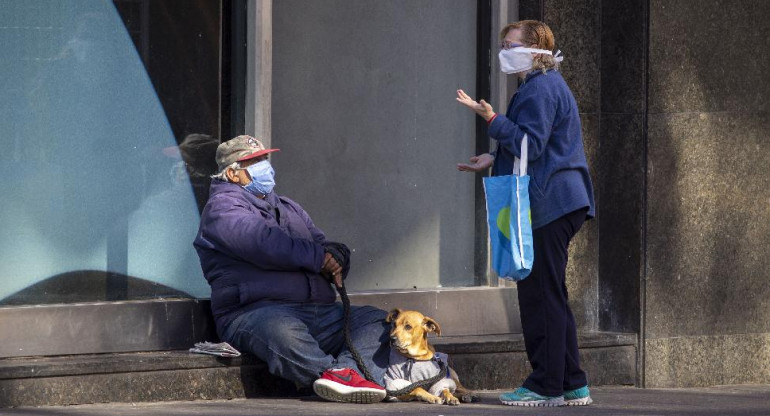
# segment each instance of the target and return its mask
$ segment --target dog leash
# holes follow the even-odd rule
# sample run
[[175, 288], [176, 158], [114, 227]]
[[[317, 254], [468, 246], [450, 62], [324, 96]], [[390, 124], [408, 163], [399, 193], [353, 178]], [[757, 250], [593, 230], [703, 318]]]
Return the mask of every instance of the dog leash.
[[[344, 244], [335, 242], [327, 241], [324, 245], [325, 250], [332, 255], [337, 263], [343, 266], [341, 284], [341, 286], [333, 285], [337, 290], [343, 303], [344, 323], [343, 331], [345, 339], [345, 343], [356, 363], [366, 379], [371, 382], [379, 385], [370, 372], [359, 353], [353, 345], [350, 333], [350, 301], [345, 287], [344, 282], [349, 270], [350, 251]], [[414, 383], [401, 389], [393, 391], [385, 390], [389, 396], [394, 397], [408, 393], [418, 387], [425, 387], [433, 384], [445, 377], [448, 371], [446, 363], [439, 360], [439, 373], [434, 377]], [[333, 282], [332, 278], [328, 279]]]
[[345, 343], [359, 368], [363, 373], [364, 377], [369, 381], [378, 384], [374, 379], [357, 350], [353, 345], [350, 333], [350, 301], [344, 285], [344, 280], [342, 285], [338, 287], [335, 285], [339, 294], [343, 304], [344, 324], [344, 331]]
[[[339, 294], [343, 304], [344, 322], [344, 331], [345, 343], [359, 368], [363, 373], [364, 377], [371, 382], [379, 385], [372, 375], [358, 352], [353, 345], [350, 333], [350, 301], [344, 285], [344, 280], [341, 286], [335, 286]], [[441, 360], [437, 360], [438, 362], [440, 371], [437, 375], [425, 380], [418, 381], [398, 390], [386, 390], [388, 397], [396, 397], [406, 394], [419, 387], [426, 387], [434, 384], [445, 377], [447, 374], [447, 368], [445, 363]]]

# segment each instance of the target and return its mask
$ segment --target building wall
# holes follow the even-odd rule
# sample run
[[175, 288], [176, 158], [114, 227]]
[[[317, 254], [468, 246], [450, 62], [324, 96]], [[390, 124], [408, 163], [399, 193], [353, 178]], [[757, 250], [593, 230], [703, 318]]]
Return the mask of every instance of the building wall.
[[[594, 184], [597, 206], [601, 206], [602, 197], [598, 173], [599, 162], [600, 104], [600, 0], [520, 0], [520, 19], [533, 19], [545, 21], [554, 33], [557, 49], [561, 50], [564, 57], [561, 70], [577, 101], [583, 128], [583, 138], [586, 155]], [[597, 330], [598, 320], [599, 232], [600, 212], [595, 219], [585, 223], [570, 245], [567, 273], [567, 284], [571, 306], [580, 330]]]
[[762, 51], [770, 32], [770, 3], [763, 0], [739, 0], [728, 2], [712, 0], [651, 0], [650, 18], [647, 191], [647, 241], [645, 323], [645, 377], [648, 388], [743, 383], [768, 383], [770, 379], [770, 261], [765, 253], [770, 233], [770, 181], [767, 168], [770, 164], [770, 76], [767, 72], [770, 57]]
[[[646, 110], [647, 0], [620, 0], [612, 2], [603, 2], [601, 8], [601, 107], [599, 167], [599, 187], [602, 199], [598, 209], [600, 219], [599, 230], [600, 237], [598, 310], [600, 330], [636, 333], [643, 337], [642, 326], [644, 293], [641, 289], [644, 248], [644, 214], [646, 119]], [[637, 385], [643, 385], [643, 348], [637, 349]]]
[[770, 261], [762, 255], [770, 229], [770, 191], [766, 169], [770, 156], [768, 104], [770, 85], [766, 69], [770, 59], [761, 52], [770, 31], [770, 3], [761, 0], [711, 1], [650, 0], [582, 1], [533, 0], [521, 2], [521, 18], [542, 19], [551, 26], [565, 55], [564, 74], [574, 91], [584, 120], [586, 146], [595, 176], [598, 199], [598, 216], [593, 229], [582, 230], [571, 250], [569, 282], [573, 309], [581, 309], [586, 317], [596, 313], [596, 330], [640, 333], [639, 384], [648, 387], [677, 387], [740, 383], [767, 383], [770, 378], [770, 290], [766, 286]]
[[599, 155], [599, 185], [602, 201], [598, 209], [600, 218], [599, 293], [599, 329], [607, 331], [640, 332], [640, 273], [642, 273], [644, 188], [646, 94], [646, 0], [620, 0], [611, 2], [603, 2], [601, 8], [601, 143]]

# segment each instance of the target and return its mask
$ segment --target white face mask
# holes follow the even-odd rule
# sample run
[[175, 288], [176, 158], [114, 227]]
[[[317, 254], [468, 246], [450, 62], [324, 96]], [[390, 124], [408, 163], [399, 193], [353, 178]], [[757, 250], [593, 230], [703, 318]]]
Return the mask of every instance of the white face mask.
[[[510, 49], [503, 49], [499, 52], [500, 70], [506, 74], [520, 73], [532, 69], [533, 61], [532, 53], [538, 53], [542, 54], [553, 55], [551, 51], [541, 49], [518, 47]], [[559, 56], [562, 51], [557, 51], [555, 59], [557, 63], [563, 61], [563, 56]]]

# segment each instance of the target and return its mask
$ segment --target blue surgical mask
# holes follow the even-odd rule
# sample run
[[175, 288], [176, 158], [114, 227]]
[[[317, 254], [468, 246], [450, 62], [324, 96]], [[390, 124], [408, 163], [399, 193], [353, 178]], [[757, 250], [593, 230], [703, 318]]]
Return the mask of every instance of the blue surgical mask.
[[266, 195], [273, 191], [275, 184], [275, 179], [274, 181], [275, 172], [268, 160], [262, 161], [247, 167], [246, 169], [251, 178], [252, 182], [243, 188], [257, 196]]

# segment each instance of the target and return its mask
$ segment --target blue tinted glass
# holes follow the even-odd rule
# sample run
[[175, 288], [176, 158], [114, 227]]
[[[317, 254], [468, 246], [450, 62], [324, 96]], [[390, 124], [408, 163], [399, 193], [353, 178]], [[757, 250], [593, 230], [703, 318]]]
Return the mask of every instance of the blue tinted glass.
[[[124, 21], [112, 2], [100, 0], [0, 1], [0, 97], [0, 151], [2, 179], [0, 183], [0, 304], [44, 303], [171, 296], [209, 297], [209, 288], [202, 274], [192, 245], [199, 219], [194, 179], [207, 178], [207, 173], [194, 172], [194, 161], [177, 142], [161, 102]], [[213, 149], [217, 140], [203, 135], [200, 148]], [[147, 18], [147, 11], [137, 10], [137, 19]]]

